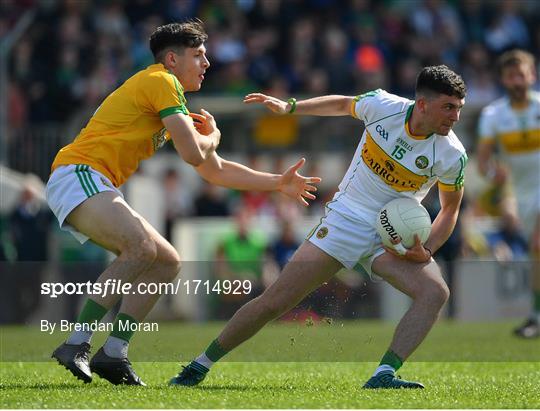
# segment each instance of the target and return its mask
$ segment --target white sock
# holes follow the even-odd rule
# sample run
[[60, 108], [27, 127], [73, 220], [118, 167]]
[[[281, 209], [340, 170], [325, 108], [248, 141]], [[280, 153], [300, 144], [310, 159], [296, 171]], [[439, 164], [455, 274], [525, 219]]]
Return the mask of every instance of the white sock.
[[78, 345], [83, 344], [81, 343], [86, 343], [90, 344], [90, 343], [93, 333], [88, 331], [73, 331], [70, 335], [66, 341], [67, 344]]
[[381, 372], [384, 372], [391, 371], [394, 373], [395, 373], [395, 369], [389, 365], [385, 364], [378, 366], [373, 375], [374, 376], [375, 376]]
[[202, 353], [201, 355], [197, 357], [194, 361], [207, 368], [208, 369], [210, 369], [214, 364], [214, 362], [209, 359], [205, 354], [206, 353]]
[[110, 357], [117, 358], [127, 358], [128, 350], [129, 346], [129, 342], [119, 338], [111, 336], [109, 336], [106, 341], [103, 347], [105, 354]]

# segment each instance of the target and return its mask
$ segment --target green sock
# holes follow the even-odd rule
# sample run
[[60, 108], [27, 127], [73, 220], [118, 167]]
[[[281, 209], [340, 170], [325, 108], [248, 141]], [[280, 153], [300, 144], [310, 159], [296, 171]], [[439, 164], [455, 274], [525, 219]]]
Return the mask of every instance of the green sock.
[[379, 366], [383, 365], [387, 365], [390, 366], [396, 371], [402, 366], [403, 362], [403, 360], [396, 354], [391, 350], [389, 349], [384, 355], [380, 362]]
[[[108, 310], [108, 309], [90, 299], [87, 300], [77, 319], [77, 323], [90, 325], [99, 322], [104, 317]], [[67, 339], [65, 343], [77, 345], [84, 343], [90, 343], [93, 333], [89, 328], [86, 330], [74, 330]]]
[[87, 323], [89, 324], [95, 322], [99, 322], [105, 315], [108, 311], [108, 309], [88, 298], [77, 319], [77, 323]]
[[534, 291], [533, 295], [534, 297], [534, 310], [536, 313], [540, 313], [540, 291]]
[[139, 323], [136, 319], [124, 313], [118, 313], [118, 314], [113, 325], [113, 330], [110, 335], [111, 337], [115, 337], [123, 340], [127, 342], [132, 338]]
[[222, 348], [217, 339], [215, 339], [208, 347], [205, 352], [205, 354], [212, 362], [216, 362], [218, 361], [224, 356], [228, 353], [228, 351]]

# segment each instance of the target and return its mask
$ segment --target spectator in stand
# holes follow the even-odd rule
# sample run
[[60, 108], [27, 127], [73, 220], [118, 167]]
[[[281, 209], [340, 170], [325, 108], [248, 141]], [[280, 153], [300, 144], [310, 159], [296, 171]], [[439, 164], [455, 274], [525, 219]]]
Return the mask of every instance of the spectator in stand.
[[462, 72], [468, 88], [467, 103], [473, 105], [478, 105], [483, 106], [488, 104], [494, 100], [499, 96], [496, 79], [489, 66], [490, 63], [489, 54], [485, 47], [480, 43], [476, 42], [470, 44], [468, 48], [464, 51], [463, 60]]
[[267, 244], [266, 240], [262, 234], [251, 228], [252, 213], [248, 209], [242, 208], [235, 214], [235, 229], [223, 237], [217, 248], [215, 276], [216, 280], [242, 281], [246, 280], [251, 283], [251, 294], [225, 294], [216, 296], [218, 306], [216, 312], [220, 319], [229, 319], [238, 308], [261, 293], [265, 285], [263, 276]]
[[211, 184], [203, 182], [202, 190], [196, 198], [194, 202], [194, 216], [199, 217], [211, 217], [226, 216], [230, 215], [229, 207], [224, 194], [224, 190]]
[[39, 301], [41, 280], [46, 263], [48, 259], [47, 241], [52, 215], [48, 208], [37, 196], [33, 185], [27, 183], [21, 193], [19, 202], [9, 218], [9, 229], [12, 241], [16, 251], [16, 270], [17, 275], [16, 300], [15, 304], [16, 322], [24, 322], [35, 310]]
[[165, 238], [170, 242], [174, 223], [178, 218], [185, 217], [192, 214], [193, 199], [190, 190], [186, 190], [182, 185], [181, 177], [176, 169], [171, 168], [166, 171], [163, 178], [163, 185], [165, 193]]
[[519, 221], [511, 214], [505, 213], [500, 220], [500, 225], [496, 231], [487, 235], [487, 241], [492, 254], [496, 261], [503, 262], [522, 261], [526, 261], [528, 257], [528, 243], [526, 237], [521, 231]]
[[[276, 215], [276, 211], [274, 203], [273, 204], [271, 193], [267, 192], [247, 191], [240, 192], [241, 203], [240, 207], [245, 208], [251, 213], [258, 216], [264, 215], [268, 215], [272, 216]], [[264, 169], [260, 163], [260, 157], [256, 155], [251, 155], [247, 162], [248, 167], [261, 167], [258, 169]]]
[[[66, 121], [80, 108], [95, 110], [105, 96], [150, 59], [146, 47], [140, 47], [154, 28], [163, 22], [201, 16], [206, 21], [211, 34], [208, 49], [215, 62], [205, 93], [243, 93], [259, 89], [270, 89], [275, 78], [285, 79], [288, 84], [279, 87], [295, 95], [339, 93], [351, 78], [359, 92], [373, 88], [374, 84], [398, 93], [402, 82], [386, 84], [415, 61], [422, 65], [446, 63], [458, 68], [467, 68], [467, 52], [471, 44], [484, 50], [486, 67], [492, 67], [497, 53], [513, 46], [540, 49], [540, 35], [536, 23], [540, 14], [540, 3], [528, 1], [475, 1], [424, 0], [411, 12], [408, 2], [382, 3], [370, 0], [357, 0], [341, 4], [339, 8], [329, 7], [329, 2], [287, 1], [237, 2], [202, 2], [194, 0], [171, 0], [160, 2], [136, 0], [129, 2], [92, 2], [66, 1], [49, 4], [30, 2], [0, 2], [0, 36], [8, 32], [26, 10], [34, 7], [38, 12], [29, 32], [20, 40], [10, 58], [10, 75], [25, 84], [24, 99], [31, 122]], [[472, 97], [482, 100], [492, 93], [482, 69], [472, 76]]]
[[279, 236], [275, 242], [269, 247], [270, 254], [277, 264], [280, 273], [292, 256], [300, 244], [296, 239], [291, 221], [283, 220], [281, 223], [281, 227]]
[[527, 27], [524, 18], [520, 15], [518, 10], [520, 5], [517, 1], [503, 1], [494, 3], [498, 6], [497, 13], [491, 17], [491, 21], [485, 33], [485, 43], [491, 52], [500, 53], [510, 48], [515, 47], [525, 48], [529, 46], [530, 40]]

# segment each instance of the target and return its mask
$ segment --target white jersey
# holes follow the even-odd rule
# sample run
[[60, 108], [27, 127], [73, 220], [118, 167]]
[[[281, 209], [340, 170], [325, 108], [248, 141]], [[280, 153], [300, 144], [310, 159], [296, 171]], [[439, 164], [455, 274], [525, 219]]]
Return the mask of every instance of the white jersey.
[[528, 215], [540, 212], [540, 93], [530, 91], [530, 102], [526, 108], [516, 109], [511, 106], [510, 100], [506, 97], [497, 100], [483, 109], [479, 123], [479, 140], [497, 144], [502, 158], [509, 167], [511, 172], [512, 183], [522, 218]]
[[377, 213], [387, 202], [400, 197], [411, 197], [421, 201], [435, 182], [439, 183], [439, 189], [446, 191], [459, 191], [463, 187], [465, 166], [467, 158], [464, 147], [452, 131], [446, 136], [434, 134], [421, 137], [410, 135], [408, 122], [414, 106], [414, 101], [391, 94], [383, 90], [379, 89], [356, 97], [351, 108], [351, 114], [365, 123], [365, 129], [350, 166], [339, 186], [339, 190], [327, 207], [333, 210], [344, 205], [356, 216], [374, 225]]

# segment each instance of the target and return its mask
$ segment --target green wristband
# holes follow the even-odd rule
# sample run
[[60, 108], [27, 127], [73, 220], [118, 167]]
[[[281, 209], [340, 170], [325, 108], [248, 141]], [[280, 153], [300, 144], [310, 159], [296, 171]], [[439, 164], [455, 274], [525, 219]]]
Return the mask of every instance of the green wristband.
[[296, 109], [296, 105], [297, 101], [296, 98], [289, 98], [287, 101], [287, 103], [291, 105], [291, 109], [289, 110], [288, 114], [293, 114]]

